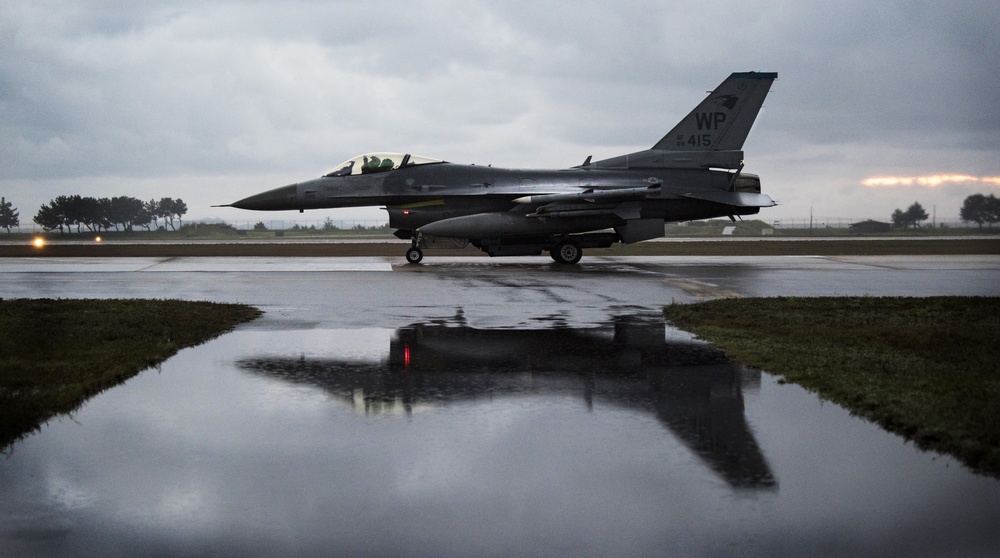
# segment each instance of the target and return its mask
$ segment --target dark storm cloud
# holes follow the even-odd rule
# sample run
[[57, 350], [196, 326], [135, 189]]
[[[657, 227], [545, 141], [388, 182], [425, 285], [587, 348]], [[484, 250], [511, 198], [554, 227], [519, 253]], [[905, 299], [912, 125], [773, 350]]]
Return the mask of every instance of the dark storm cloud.
[[[576, 164], [586, 155], [610, 156], [650, 146], [731, 71], [778, 71], [780, 76], [748, 143], [748, 159], [785, 200], [800, 200], [815, 192], [820, 200], [831, 190], [814, 186], [819, 175], [843, 189], [874, 173], [912, 168], [914, 174], [940, 172], [995, 173], [995, 155], [1000, 146], [1000, 110], [992, 99], [1000, 84], [990, 61], [1000, 59], [1000, 45], [993, 27], [1000, 10], [993, 2], [934, 3], [922, 2], [583, 2], [570, 6], [556, 2], [155, 2], [147, 3], [36, 1], [8, 1], [0, 15], [0, 108], [0, 184], [8, 198], [52, 198], [52, 182], [88, 179], [95, 189], [112, 179], [218, 181], [225, 176], [316, 174], [361, 151], [406, 150], [461, 162], [560, 167]], [[188, 203], [194, 207], [227, 201], [246, 187], [236, 185], [221, 198]], [[950, 160], [949, 169], [928, 168]]]

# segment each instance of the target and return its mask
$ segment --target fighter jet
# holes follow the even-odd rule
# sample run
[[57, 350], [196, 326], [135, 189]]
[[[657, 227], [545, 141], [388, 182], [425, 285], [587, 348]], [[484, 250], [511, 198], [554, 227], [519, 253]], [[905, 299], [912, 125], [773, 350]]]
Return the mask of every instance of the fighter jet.
[[412, 240], [405, 259], [414, 264], [422, 261], [424, 248], [463, 247], [470, 243], [491, 256], [537, 255], [547, 251], [557, 263], [574, 264], [580, 261], [584, 248], [607, 247], [619, 242], [628, 244], [663, 236], [664, 223], [757, 214], [761, 208], [777, 205], [768, 195], [761, 193], [759, 176], [742, 172], [745, 163], [742, 148], [777, 72], [744, 72], [732, 74], [650, 149], [597, 161], [588, 156], [582, 165], [562, 170], [523, 170], [459, 164], [403, 153], [371, 153], [354, 157], [320, 177], [256, 194], [228, 205], [240, 209], [266, 211], [375, 206], [383, 205], [397, 237]]

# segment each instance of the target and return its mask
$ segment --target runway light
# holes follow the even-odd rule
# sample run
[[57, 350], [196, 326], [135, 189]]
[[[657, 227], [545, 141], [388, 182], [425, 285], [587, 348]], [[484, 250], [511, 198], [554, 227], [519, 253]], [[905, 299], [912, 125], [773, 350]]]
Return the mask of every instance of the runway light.
[[95, 239], [95, 242], [100, 243], [102, 240], [103, 239], [99, 236], [98, 235]]
[[33, 244], [36, 248], [40, 248], [44, 247], [45, 243], [44, 239], [40, 237], [36, 237], [33, 242]]

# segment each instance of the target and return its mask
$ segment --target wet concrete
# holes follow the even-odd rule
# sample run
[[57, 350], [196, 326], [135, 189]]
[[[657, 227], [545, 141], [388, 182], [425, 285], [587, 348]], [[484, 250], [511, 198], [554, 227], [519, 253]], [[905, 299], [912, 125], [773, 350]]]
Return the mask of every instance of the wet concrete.
[[265, 317], [207, 344], [189, 350], [86, 403], [74, 416], [57, 419], [9, 450], [0, 463], [0, 555], [66, 555], [542, 555], [989, 556], [999, 547], [1000, 482], [971, 474], [954, 460], [925, 452], [797, 388], [725, 360], [718, 352], [663, 323], [658, 310], [665, 303], [720, 296], [1000, 294], [996, 279], [1000, 258], [602, 258], [571, 269], [536, 259], [447, 258], [414, 268], [396, 259], [172, 259], [0, 261], [0, 297], [170, 297], [245, 302], [264, 308]]

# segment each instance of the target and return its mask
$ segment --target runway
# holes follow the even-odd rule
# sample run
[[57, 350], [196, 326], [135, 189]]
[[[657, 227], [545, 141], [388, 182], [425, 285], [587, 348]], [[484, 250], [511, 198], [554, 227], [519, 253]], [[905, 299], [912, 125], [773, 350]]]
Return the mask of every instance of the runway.
[[657, 311], [665, 304], [722, 297], [787, 296], [924, 296], [947, 295], [1000, 296], [1000, 256], [852, 256], [710, 257], [660, 256], [652, 257], [589, 257], [578, 266], [561, 266], [546, 258], [439, 257], [419, 265], [406, 264], [401, 257], [309, 258], [228, 257], [156, 258], [5, 258], [0, 261], [0, 298], [170, 298], [248, 303], [268, 311], [265, 322], [287, 319], [331, 327], [360, 326], [396, 327], [401, 319], [452, 314], [459, 307], [474, 324], [512, 326], [554, 317], [581, 326], [600, 322], [624, 307]]

